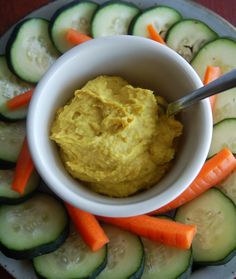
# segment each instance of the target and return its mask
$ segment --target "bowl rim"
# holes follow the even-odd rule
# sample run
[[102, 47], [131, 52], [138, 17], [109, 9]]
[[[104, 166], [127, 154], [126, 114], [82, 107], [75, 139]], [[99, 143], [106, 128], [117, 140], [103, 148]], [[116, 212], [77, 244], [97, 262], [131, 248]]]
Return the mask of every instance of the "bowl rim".
[[140, 42], [152, 45], [155, 44], [155, 47], [169, 54], [182, 65], [181, 67], [186, 68], [188, 74], [196, 86], [196, 88], [202, 86], [202, 83], [197, 74], [187, 61], [179, 55], [173, 50], [151, 40], [140, 37], [124, 35], [105, 37], [94, 39], [75, 47], [68, 51], [60, 57], [57, 60], [50, 68], [37, 85], [32, 99], [29, 108], [27, 120], [27, 137], [31, 154], [37, 170], [45, 182], [52, 191], [61, 198], [75, 206], [79, 205], [81, 209], [97, 215], [116, 217], [125, 217], [148, 213], [157, 209], [157, 205], [160, 208], [181, 194], [194, 179], [205, 161], [211, 143], [212, 127], [212, 115], [209, 101], [206, 99], [201, 101], [200, 105], [205, 113], [205, 119], [207, 119], [208, 131], [202, 139], [203, 142], [202, 151], [199, 157], [198, 161], [194, 160], [194, 168], [183, 178], [182, 176], [182, 183], [186, 187], [181, 187], [173, 193], [173, 189], [170, 187], [158, 195], [147, 200], [125, 204], [121, 203], [119, 204], [101, 203], [97, 201], [84, 198], [75, 194], [67, 187], [62, 185], [58, 188], [60, 181], [53, 174], [45, 163], [40, 155], [40, 150], [38, 145], [37, 147], [37, 129], [34, 123], [38, 117], [35, 108], [43, 90], [47, 83], [56, 72], [59, 67], [61, 67], [76, 55], [78, 51], [83, 51], [83, 49], [87, 49], [96, 45], [107, 43], [110, 41], [131, 40], [140, 43]]

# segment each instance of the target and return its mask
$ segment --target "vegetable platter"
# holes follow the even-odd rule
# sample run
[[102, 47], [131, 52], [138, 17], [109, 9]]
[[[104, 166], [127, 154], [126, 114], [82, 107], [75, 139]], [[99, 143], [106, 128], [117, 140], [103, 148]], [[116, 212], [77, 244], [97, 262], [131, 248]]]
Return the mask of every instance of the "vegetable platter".
[[[60, 278], [54, 273], [58, 267], [57, 260], [61, 263], [61, 278], [156, 278], [227, 279], [236, 278], [236, 246], [235, 242], [236, 220], [236, 171], [229, 174], [225, 180], [195, 199], [177, 209], [174, 221], [188, 224], [179, 227], [183, 231], [187, 228], [192, 231], [191, 222], [199, 225], [200, 231], [191, 249], [184, 251], [154, 245], [152, 241], [116, 227], [113, 220], [103, 219], [103, 228], [111, 243], [94, 253], [90, 251], [73, 227], [69, 225], [68, 212], [72, 220], [77, 213], [67, 205], [67, 210], [52, 194], [35, 193], [37, 186], [45, 191], [47, 187], [39, 182], [39, 177], [33, 172], [28, 180], [26, 190], [22, 197], [8, 189], [15, 171], [11, 169], [24, 151], [26, 154], [25, 140], [20, 153], [25, 131], [24, 120], [27, 115], [27, 105], [35, 85], [54, 61], [63, 53], [73, 46], [72, 42], [85, 41], [93, 37], [122, 34], [150, 37], [173, 48], [191, 64], [205, 83], [214, 78], [236, 67], [236, 29], [219, 16], [191, 1], [182, 0], [110, 1], [104, 5], [105, 1], [83, 1], [72, 4], [65, 0], [57, 0], [33, 12], [3, 35], [0, 41], [0, 76], [1, 80], [0, 105], [1, 126], [0, 165], [1, 186], [0, 191], [0, 239], [1, 245], [0, 264], [17, 279], [36, 278], [36, 274], [41, 278]], [[227, 146], [235, 155], [236, 107], [236, 88], [210, 102], [214, 103], [213, 109], [214, 127], [213, 138], [208, 162], [214, 161], [221, 148]], [[219, 237], [213, 252], [205, 253], [201, 249], [201, 243], [205, 243], [206, 248], [212, 241], [208, 234], [200, 234], [208, 229], [217, 239], [217, 233], [221, 233], [219, 227], [229, 234], [225, 238]], [[161, 216], [158, 221], [159, 227], [174, 223], [166, 217]], [[32, 241], [28, 235], [40, 226], [44, 229], [38, 231], [37, 241]], [[70, 37], [62, 34], [66, 28], [80, 29], [81, 34], [71, 32]], [[209, 65], [218, 69], [209, 79], [205, 70]], [[163, 260], [158, 260], [160, 267], [155, 267], [156, 257], [152, 253], [161, 254]], [[210, 215], [205, 219], [197, 212], [199, 207]], [[19, 239], [15, 237], [23, 225], [26, 234], [21, 234]], [[113, 260], [109, 259], [109, 249], [111, 254], [120, 247]], [[155, 219], [146, 216], [141, 218], [140, 223]], [[78, 12], [81, 21], [70, 21]], [[22, 98], [12, 101], [19, 93], [26, 92]], [[22, 41], [29, 45], [28, 51], [24, 52]], [[74, 246], [81, 250], [80, 256], [74, 258], [77, 252]], [[68, 270], [63, 269], [63, 264], [67, 266], [68, 262], [72, 257]], [[23, 103], [23, 108], [11, 109]], [[155, 271], [151, 275], [144, 269]], [[42, 202], [45, 205], [43, 209], [39, 206]], [[10, 139], [12, 146], [4, 139]], [[118, 257], [119, 265], [114, 264]], [[120, 226], [127, 227], [121, 221]], [[36, 41], [33, 34], [38, 34]], [[101, 236], [107, 243], [106, 236]], [[220, 154], [218, 162], [223, 158]], [[222, 218], [226, 213], [228, 218]], [[194, 263], [192, 273], [192, 260]]]

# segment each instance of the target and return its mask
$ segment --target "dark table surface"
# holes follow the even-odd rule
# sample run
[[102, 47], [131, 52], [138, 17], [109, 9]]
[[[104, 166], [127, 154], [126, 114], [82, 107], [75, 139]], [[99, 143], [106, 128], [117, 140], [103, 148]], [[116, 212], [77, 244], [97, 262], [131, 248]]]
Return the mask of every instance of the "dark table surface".
[[[0, 0], [0, 7], [1, 5], [0, 14], [0, 36], [10, 27], [24, 16], [36, 9], [51, 1], [47, 0], [33, 0], [35, 1], [29, 0]], [[214, 11], [236, 26], [236, 0], [197, 0], [195, 1], [210, 9]], [[0, 279], [13, 279], [1, 266], [0, 268]], [[27, 279], [26, 277], [21, 279]]]

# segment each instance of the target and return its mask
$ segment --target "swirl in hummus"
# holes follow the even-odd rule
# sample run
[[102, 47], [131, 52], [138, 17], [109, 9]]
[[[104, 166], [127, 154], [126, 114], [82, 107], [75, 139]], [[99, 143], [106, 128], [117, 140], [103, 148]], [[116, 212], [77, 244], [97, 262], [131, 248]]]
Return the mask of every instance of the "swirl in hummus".
[[52, 125], [50, 138], [57, 143], [65, 167], [73, 177], [82, 181], [93, 190], [99, 193], [114, 197], [125, 197], [150, 187], [157, 183], [169, 169], [176, 152], [176, 140], [182, 133], [182, 124], [172, 117], [167, 117], [164, 112], [161, 103], [166, 102], [160, 97], [156, 97], [151, 90], [133, 87], [120, 77], [112, 76], [100, 76], [88, 82], [84, 87], [75, 91], [73, 99], [63, 107], [59, 109]]

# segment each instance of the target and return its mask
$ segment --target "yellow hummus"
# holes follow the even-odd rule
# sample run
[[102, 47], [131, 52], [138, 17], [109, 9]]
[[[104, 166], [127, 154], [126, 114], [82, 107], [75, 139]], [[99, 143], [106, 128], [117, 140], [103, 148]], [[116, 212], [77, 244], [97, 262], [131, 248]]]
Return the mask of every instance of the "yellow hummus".
[[159, 103], [165, 101], [159, 97], [155, 97], [152, 91], [147, 89], [135, 88], [122, 78], [114, 76], [100, 76], [88, 82], [83, 88], [75, 91], [74, 97], [67, 105], [59, 109], [51, 129], [51, 137], [59, 146], [62, 159], [67, 170], [73, 177], [82, 181], [96, 192], [115, 197], [123, 197], [131, 195], [140, 190], [148, 188], [155, 184], [168, 170], [171, 166], [170, 161], [175, 157], [175, 140], [182, 132], [182, 124], [172, 117], [168, 119]]

